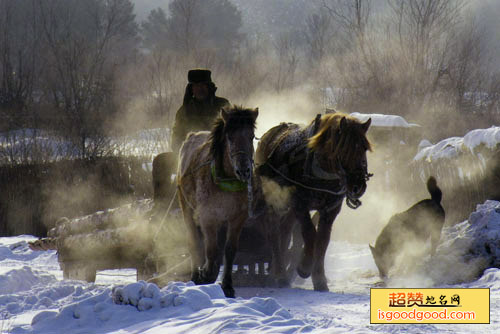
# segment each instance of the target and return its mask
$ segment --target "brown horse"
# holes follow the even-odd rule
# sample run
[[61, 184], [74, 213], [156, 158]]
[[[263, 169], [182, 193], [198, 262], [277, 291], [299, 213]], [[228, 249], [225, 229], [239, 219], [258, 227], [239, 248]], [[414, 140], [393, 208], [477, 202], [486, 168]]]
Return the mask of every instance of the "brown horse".
[[[314, 290], [324, 291], [328, 290], [324, 269], [324, 257], [329, 243], [332, 224], [339, 212], [344, 198], [348, 206], [355, 208], [362, 204], [359, 200], [366, 190], [366, 182], [371, 175], [367, 172], [366, 151], [371, 150], [370, 144], [365, 135], [371, 123], [371, 118], [365, 124], [345, 114], [335, 113], [317, 117], [308, 127], [301, 127], [293, 123], [283, 123], [271, 129], [263, 135], [256, 152], [256, 173], [262, 180], [270, 179], [282, 187], [290, 190], [290, 194], [286, 209], [274, 210], [279, 213], [281, 236], [279, 255], [287, 248], [294, 222], [300, 221], [304, 244], [304, 248], [297, 271], [302, 278], [312, 275]], [[309, 212], [316, 209], [320, 215], [317, 231], [313, 224]], [[273, 209], [273, 204], [268, 201], [268, 205]], [[277, 268], [278, 273], [286, 268]], [[283, 260], [274, 262], [279, 265]]]
[[217, 278], [220, 266], [217, 260], [217, 232], [223, 223], [227, 223], [227, 235], [224, 250], [225, 260], [222, 287], [227, 297], [234, 297], [234, 290], [232, 286], [232, 268], [240, 234], [244, 223], [248, 217], [248, 186], [251, 191], [254, 147], [253, 146], [255, 123], [259, 109], [246, 109], [234, 106], [227, 110], [223, 109], [211, 132], [203, 132], [191, 133], [181, 147], [178, 171], [178, 194], [189, 236], [189, 243], [192, 265], [192, 280], [197, 284], [213, 283]]

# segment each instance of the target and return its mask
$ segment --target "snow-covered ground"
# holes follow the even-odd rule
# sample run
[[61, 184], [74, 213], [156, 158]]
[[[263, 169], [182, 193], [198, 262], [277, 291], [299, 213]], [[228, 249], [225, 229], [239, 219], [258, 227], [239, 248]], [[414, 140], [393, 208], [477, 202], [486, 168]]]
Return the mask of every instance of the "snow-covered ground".
[[[487, 325], [371, 325], [369, 320], [370, 300], [370, 288], [380, 286], [376, 268], [367, 245], [338, 241], [332, 242], [327, 253], [326, 268], [331, 292], [323, 293], [313, 291], [310, 280], [296, 280], [292, 288], [236, 288], [237, 299], [226, 299], [219, 285], [194, 286], [189, 283], [174, 282], [161, 289], [155, 285], [135, 281], [135, 270], [116, 270], [99, 272], [95, 285], [79, 281], [63, 280], [55, 251], [37, 252], [29, 250], [27, 242], [36, 238], [29, 236], [0, 238], [0, 333], [75, 334], [82, 333], [146, 333], [150, 334], [179, 333], [371, 333], [500, 333], [500, 269], [488, 269], [480, 279], [467, 283], [445, 285], [446, 277], [440, 283], [433, 280], [433, 287], [460, 287], [491, 288], [491, 323]], [[500, 249], [498, 234], [500, 230], [500, 203], [491, 201], [481, 205], [469, 221], [446, 231], [439, 256], [444, 256], [454, 244], [463, 248], [476, 247], [471, 238], [481, 241], [478, 249], [488, 241], [490, 250]], [[415, 277], [410, 281], [401, 281], [389, 285], [395, 287], [429, 287], [429, 281], [424, 278]], [[468, 239], [466, 244], [458, 242], [464, 236]], [[460, 261], [458, 255], [453, 261]]]

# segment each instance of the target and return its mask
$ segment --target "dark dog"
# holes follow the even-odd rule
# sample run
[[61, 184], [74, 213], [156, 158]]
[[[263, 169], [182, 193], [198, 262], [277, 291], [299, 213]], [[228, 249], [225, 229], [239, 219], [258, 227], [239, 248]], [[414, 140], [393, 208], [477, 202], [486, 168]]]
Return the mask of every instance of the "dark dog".
[[390, 269], [395, 265], [395, 261], [398, 256], [405, 256], [404, 251], [406, 246], [409, 244], [419, 243], [424, 244], [430, 237], [431, 241], [431, 255], [434, 255], [437, 246], [440, 238], [441, 232], [445, 219], [445, 212], [441, 204], [442, 193], [436, 182], [435, 178], [431, 176], [427, 182], [427, 188], [432, 198], [420, 201], [404, 212], [396, 214], [391, 218], [378, 237], [376, 241], [375, 247], [370, 246], [371, 251], [382, 278], [387, 277]]

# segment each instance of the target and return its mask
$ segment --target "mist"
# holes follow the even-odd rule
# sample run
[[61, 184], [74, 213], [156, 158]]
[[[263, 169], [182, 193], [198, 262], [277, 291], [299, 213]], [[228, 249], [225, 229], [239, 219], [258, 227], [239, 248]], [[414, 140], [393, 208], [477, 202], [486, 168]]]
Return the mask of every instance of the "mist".
[[[0, 29], [8, 38], [0, 37], [0, 50], [11, 50], [0, 55], [0, 99], [1, 132], [7, 136], [16, 129], [45, 129], [70, 145], [72, 154], [57, 159], [96, 159], [114, 156], [111, 139], [139, 134], [152, 129], [172, 128], [176, 112], [182, 104], [189, 69], [209, 68], [219, 96], [227, 98], [231, 103], [259, 109], [256, 136], [261, 137], [266, 131], [282, 122], [309, 124], [316, 115], [330, 108], [347, 113], [355, 112], [399, 115], [420, 126], [410, 138], [394, 137], [394, 142], [378, 136], [373, 126], [367, 133], [375, 148], [368, 155], [368, 171], [373, 174], [360, 208], [353, 210], [344, 205], [333, 226], [332, 239], [371, 245], [391, 216], [430, 196], [424, 186], [428, 176], [447, 165], [432, 168], [412, 162], [421, 140], [426, 139], [433, 143], [454, 136], [464, 136], [468, 131], [500, 124], [500, 2], [496, 1], [315, 0], [254, 0], [115, 0], [110, 7], [103, 1], [44, 1], [33, 6], [27, 1], [0, 0]], [[69, 187], [65, 184], [43, 184], [48, 204], [46, 211], [58, 211], [67, 203], [85, 202], [92, 198], [99, 183], [92, 178], [89, 186]], [[10, 145], [0, 143], [0, 163], [10, 166], [49, 161], [49, 150], [38, 150], [38, 156], [17, 158]], [[281, 208], [288, 200], [291, 189], [282, 189], [269, 182], [263, 182], [266, 199]], [[450, 184], [448, 180], [437, 179], [443, 190], [443, 201], [449, 204], [464, 187], [459, 181]], [[121, 188], [109, 197], [112, 204], [143, 197], [145, 193]], [[482, 166], [465, 160], [461, 167], [473, 179], [483, 177]], [[164, 225], [181, 245], [183, 229], [177, 220], [166, 220]], [[419, 17], [407, 6], [420, 6], [432, 13], [431, 17]], [[151, 163], [151, 157], [140, 156], [145, 164]], [[52, 227], [55, 219], [51, 217], [46, 227]], [[116, 13], [118, 20], [108, 20]], [[62, 203], [61, 198], [72, 199]]]

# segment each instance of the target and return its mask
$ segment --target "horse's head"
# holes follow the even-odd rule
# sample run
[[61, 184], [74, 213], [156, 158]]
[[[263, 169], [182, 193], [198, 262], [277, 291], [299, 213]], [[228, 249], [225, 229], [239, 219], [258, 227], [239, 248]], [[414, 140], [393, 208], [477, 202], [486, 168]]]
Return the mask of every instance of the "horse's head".
[[367, 169], [367, 161], [366, 152], [372, 148], [366, 137], [366, 133], [371, 123], [371, 119], [368, 119], [365, 123], [361, 123], [356, 119], [347, 115], [336, 113], [322, 116], [319, 130], [314, 136], [309, 139], [308, 146], [319, 154], [320, 163], [327, 168], [329, 172], [336, 172], [345, 173], [347, 197], [354, 200], [359, 199], [364, 193], [366, 189], [366, 183], [370, 175]]
[[246, 182], [250, 180], [252, 173], [254, 148], [253, 143], [255, 127], [255, 122], [258, 115], [258, 108], [254, 109], [247, 109], [236, 106], [222, 109], [219, 117], [212, 132], [212, 154], [217, 159], [223, 159], [223, 156], [228, 157], [234, 174], [240, 181]]

